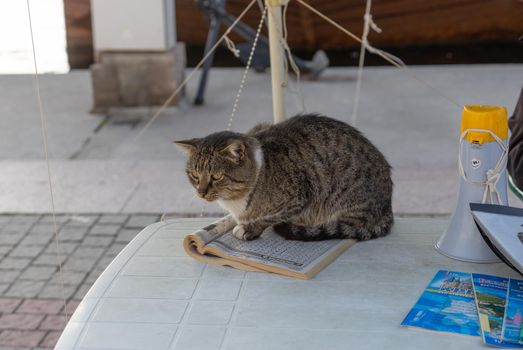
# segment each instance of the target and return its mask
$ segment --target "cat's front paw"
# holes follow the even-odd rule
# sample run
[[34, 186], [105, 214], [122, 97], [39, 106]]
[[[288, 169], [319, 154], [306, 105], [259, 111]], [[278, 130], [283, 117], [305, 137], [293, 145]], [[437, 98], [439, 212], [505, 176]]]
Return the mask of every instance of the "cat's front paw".
[[247, 241], [252, 240], [258, 237], [260, 234], [256, 232], [250, 230], [245, 226], [247, 225], [238, 224], [240, 225], [235, 226], [232, 232], [233, 235], [237, 238], [241, 240]]

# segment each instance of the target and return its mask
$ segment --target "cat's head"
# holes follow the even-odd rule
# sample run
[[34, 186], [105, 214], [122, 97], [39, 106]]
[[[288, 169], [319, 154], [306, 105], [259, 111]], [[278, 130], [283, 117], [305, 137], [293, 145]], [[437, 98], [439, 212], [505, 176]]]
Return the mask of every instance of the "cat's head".
[[247, 194], [253, 186], [260, 160], [256, 160], [259, 145], [256, 139], [241, 134], [227, 131], [211, 134], [206, 137], [177, 141], [173, 142], [188, 155], [186, 172], [190, 182], [194, 187], [200, 197], [208, 201], [213, 201], [219, 199], [232, 200], [241, 198]]

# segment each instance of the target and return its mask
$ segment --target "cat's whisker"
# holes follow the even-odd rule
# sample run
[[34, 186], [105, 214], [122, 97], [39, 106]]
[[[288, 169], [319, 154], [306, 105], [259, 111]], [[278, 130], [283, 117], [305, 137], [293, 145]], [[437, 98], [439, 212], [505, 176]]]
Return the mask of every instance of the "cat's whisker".
[[190, 199], [190, 200], [189, 204], [193, 204], [194, 200], [197, 198], [197, 194], [194, 194]]

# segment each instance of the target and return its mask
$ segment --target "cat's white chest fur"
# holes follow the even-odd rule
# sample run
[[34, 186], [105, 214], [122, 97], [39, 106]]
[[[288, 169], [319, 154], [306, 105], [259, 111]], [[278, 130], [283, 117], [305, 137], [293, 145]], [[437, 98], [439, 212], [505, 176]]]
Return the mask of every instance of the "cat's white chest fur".
[[226, 210], [233, 216], [236, 221], [238, 221], [238, 219], [245, 210], [247, 202], [247, 196], [234, 200], [230, 200], [218, 199], [217, 202], [222, 208]]

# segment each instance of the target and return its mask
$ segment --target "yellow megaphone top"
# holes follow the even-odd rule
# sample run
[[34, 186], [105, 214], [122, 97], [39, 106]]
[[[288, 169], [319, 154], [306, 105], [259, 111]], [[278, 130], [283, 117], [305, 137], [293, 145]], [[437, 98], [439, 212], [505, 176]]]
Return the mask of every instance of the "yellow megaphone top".
[[[461, 133], [468, 129], [483, 129], [491, 131], [501, 139], [508, 139], [508, 124], [507, 111], [505, 107], [498, 106], [478, 105], [466, 105], [463, 110], [461, 125]], [[477, 143], [482, 144], [486, 142], [491, 142], [496, 140], [489, 133], [483, 132], [469, 132], [465, 135], [465, 139], [472, 143]]]

